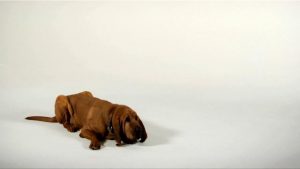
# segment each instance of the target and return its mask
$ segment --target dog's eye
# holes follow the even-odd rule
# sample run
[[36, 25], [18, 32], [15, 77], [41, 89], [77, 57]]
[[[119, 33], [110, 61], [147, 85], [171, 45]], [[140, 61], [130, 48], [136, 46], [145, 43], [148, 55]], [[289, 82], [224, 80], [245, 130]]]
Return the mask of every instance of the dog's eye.
[[128, 117], [127, 116], [125, 121], [127, 122], [130, 122], [130, 118]]

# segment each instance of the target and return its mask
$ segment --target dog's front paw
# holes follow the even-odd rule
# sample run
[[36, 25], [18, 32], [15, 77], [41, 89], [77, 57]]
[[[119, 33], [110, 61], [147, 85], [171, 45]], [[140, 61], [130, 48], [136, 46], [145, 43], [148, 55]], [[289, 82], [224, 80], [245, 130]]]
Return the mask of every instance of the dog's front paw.
[[88, 147], [93, 150], [97, 150], [100, 149], [100, 142], [91, 142], [90, 146]]

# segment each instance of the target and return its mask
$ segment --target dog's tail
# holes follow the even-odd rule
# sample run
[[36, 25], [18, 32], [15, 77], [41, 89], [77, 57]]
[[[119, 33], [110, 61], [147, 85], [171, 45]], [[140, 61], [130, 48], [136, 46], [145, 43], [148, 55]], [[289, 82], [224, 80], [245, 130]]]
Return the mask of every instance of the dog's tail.
[[55, 116], [54, 117], [50, 117], [38, 116], [31, 116], [24, 118], [28, 120], [33, 120], [47, 122], [55, 123], [58, 122]]

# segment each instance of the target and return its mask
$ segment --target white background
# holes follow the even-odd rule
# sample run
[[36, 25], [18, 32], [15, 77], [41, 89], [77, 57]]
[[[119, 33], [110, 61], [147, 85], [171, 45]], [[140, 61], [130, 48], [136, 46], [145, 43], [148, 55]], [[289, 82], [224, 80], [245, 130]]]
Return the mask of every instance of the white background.
[[[98, 167], [120, 168], [145, 167], [224, 167], [300, 167], [300, 42], [300, 2], [172, 2], [168, 1], [132, 2], [36, 2], [0, 3], [0, 103], [1, 111], [0, 167]], [[99, 151], [88, 150], [89, 141], [78, 137], [78, 133], [69, 133], [61, 125], [23, 120], [25, 116], [34, 115], [53, 116], [55, 97], [60, 94], [73, 94], [87, 89], [98, 97], [116, 103], [126, 104], [136, 110], [145, 124], [149, 137], [145, 143], [121, 147], [116, 147], [114, 141], [107, 141]]]

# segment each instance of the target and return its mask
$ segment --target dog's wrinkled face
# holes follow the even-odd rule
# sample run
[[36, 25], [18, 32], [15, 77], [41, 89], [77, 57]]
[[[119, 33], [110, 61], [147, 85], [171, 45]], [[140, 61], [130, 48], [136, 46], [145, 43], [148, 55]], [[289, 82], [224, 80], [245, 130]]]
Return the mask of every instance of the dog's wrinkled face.
[[137, 141], [142, 142], [143, 142], [146, 140], [147, 136], [145, 128], [142, 122], [135, 112], [133, 110], [129, 109], [124, 113], [124, 115], [122, 120], [122, 125], [123, 137], [122, 139], [125, 143], [130, 144], [136, 143]]
[[125, 134], [126, 138], [130, 140], [131, 141], [135, 142], [140, 140], [142, 136], [142, 130], [137, 119], [137, 116], [133, 117], [127, 116], [125, 122], [124, 124], [123, 122], [123, 131]]
[[136, 141], [143, 142], [147, 139], [147, 134], [144, 126], [142, 122], [138, 116], [137, 115], [135, 111], [128, 107], [123, 105], [116, 105], [112, 110], [112, 124], [114, 135], [114, 137], [116, 141], [118, 146], [122, 144], [122, 140], [125, 144], [132, 144], [138, 142]]

